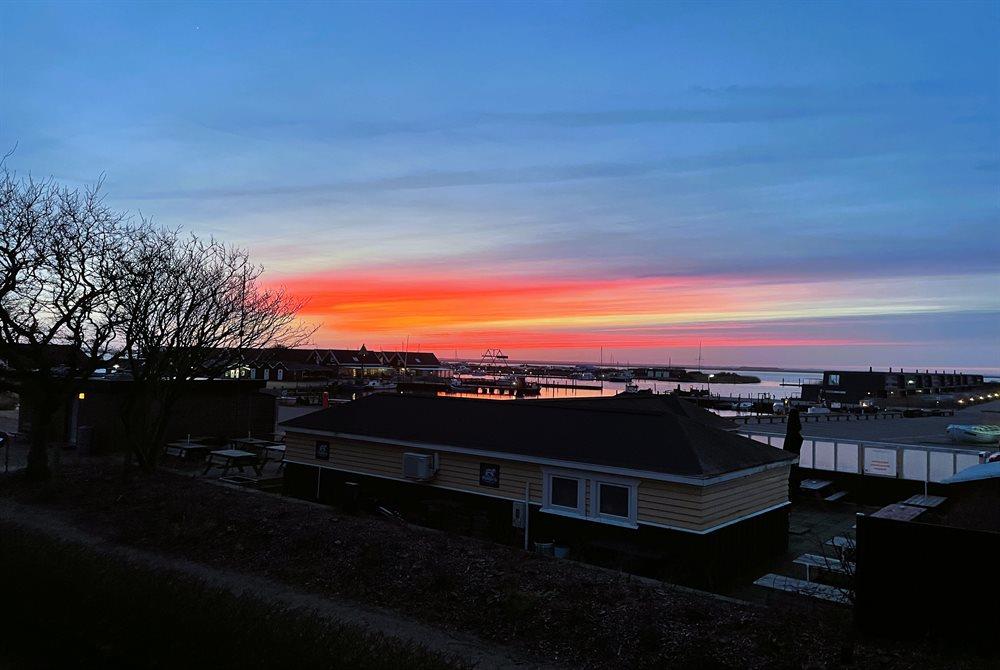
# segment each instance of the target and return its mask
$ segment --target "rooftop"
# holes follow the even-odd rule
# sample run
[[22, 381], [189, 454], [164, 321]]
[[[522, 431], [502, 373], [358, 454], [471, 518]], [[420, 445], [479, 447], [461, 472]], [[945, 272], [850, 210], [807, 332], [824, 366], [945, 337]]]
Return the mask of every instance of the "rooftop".
[[660, 473], [699, 480], [761, 467], [790, 464], [794, 457], [786, 452], [665, 410], [629, 406], [627, 402], [525, 401], [519, 400], [503, 402], [474, 399], [390, 394], [375, 394], [361, 399], [285, 421], [281, 425], [287, 430], [301, 429], [386, 440], [481, 450], [525, 457]]

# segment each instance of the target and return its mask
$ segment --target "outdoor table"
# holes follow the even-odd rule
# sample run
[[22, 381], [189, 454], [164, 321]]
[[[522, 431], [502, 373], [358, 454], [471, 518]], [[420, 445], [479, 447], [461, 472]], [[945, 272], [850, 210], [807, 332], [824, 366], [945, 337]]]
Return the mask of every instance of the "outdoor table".
[[272, 461], [277, 462], [283, 465], [286, 451], [286, 445], [281, 443], [269, 443], [260, 447], [262, 452], [263, 460], [261, 464], [261, 469], [267, 462]]
[[285, 444], [268, 440], [249, 438], [239, 438], [231, 440], [231, 443], [238, 448], [243, 448], [256, 451], [261, 456], [260, 470], [270, 461], [283, 463], [286, 449]]
[[947, 498], [943, 496], [917, 494], [905, 500], [902, 504], [926, 508], [933, 508], [938, 506], [947, 500]]
[[174, 456], [186, 460], [198, 458], [202, 458], [209, 452], [209, 446], [195, 442], [173, 442], [167, 444], [165, 448], [164, 453], [169, 456]]
[[903, 521], [910, 521], [926, 511], [926, 508], [897, 503], [888, 505], [871, 515], [874, 518], [881, 518], [898, 520]]
[[257, 455], [251, 452], [235, 449], [225, 449], [210, 452], [208, 458], [206, 467], [203, 474], [207, 474], [212, 467], [219, 467], [223, 468], [222, 477], [226, 474], [230, 468], [235, 467], [242, 473], [244, 466], [249, 466], [254, 469], [257, 474], [260, 474]]
[[818, 491], [830, 485], [832, 482], [827, 480], [813, 479], [805, 479], [800, 484], [800, 488], [809, 491]]
[[230, 444], [234, 446], [234, 448], [259, 448], [265, 445], [275, 444], [272, 441], [249, 437], [244, 438], [235, 438], [230, 440]]

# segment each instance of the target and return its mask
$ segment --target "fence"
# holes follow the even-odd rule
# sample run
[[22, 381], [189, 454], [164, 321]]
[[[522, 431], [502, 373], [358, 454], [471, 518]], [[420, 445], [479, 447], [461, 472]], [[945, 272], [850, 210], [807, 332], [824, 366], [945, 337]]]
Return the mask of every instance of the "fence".
[[[895, 443], [804, 437], [798, 465], [804, 468], [926, 482], [939, 482], [970, 466], [984, 462], [990, 452]], [[784, 447], [784, 436], [741, 430], [737, 432], [757, 441], [778, 448]]]
[[[834, 412], [822, 414], [816, 414], [800, 413], [800, 422], [805, 423], [827, 421], [872, 421], [901, 418], [904, 412], [894, 410], [874, 413], [850, 413]], [[771, 424], [776, 423], [783, 424], [787, 423], [787, 415], [759, 414], [758, 415], [726, 417], [731, 420], [746, 425], [751, 423], [760, 424], [766, 423]]]

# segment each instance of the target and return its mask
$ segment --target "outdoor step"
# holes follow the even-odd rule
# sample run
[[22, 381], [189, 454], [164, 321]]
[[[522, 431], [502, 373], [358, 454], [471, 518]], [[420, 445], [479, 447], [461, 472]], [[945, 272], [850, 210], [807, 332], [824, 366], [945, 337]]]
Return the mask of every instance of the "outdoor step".
[[754, 584], [763, 587], [821, 599], [841, 604], [848, 604], [849, 602], [842, 590], [828, 585], [820, 584], [778, 574], [769, 573], [756, 580]]

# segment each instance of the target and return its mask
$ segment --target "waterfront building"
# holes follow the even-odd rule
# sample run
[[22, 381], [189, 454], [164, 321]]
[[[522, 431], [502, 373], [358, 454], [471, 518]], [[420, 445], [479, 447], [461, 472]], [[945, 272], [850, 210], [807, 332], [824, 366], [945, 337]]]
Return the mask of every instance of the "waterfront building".
[[272, 388], [324, 387], [336, 381], [393, 377], [399, 374], [426, 376], [450, 376], [450, 369], [442, 365], [435, 354], [428, 352], [373, 351], [362, 345], [359, 349], [278, 348], [247, 350], [244, 354], [244, 364], [232, 375], [266, 382]]
[[567, 545], [577, 556], [685, 582], [716, 587], [754, 578], [771, 557], [784, 551], [787, 541], [788, 478], [793, 455], [641, 401], [486, 401], [473, 399], [378, 394], [283, 422], [287, 442], [285, 486], [290, 495], [327, 502], [344, 502], [357, 493], [421, 522], [512, 542], [524, 541], [518, 526], [527, 521], [529, 540]]
[[973, 390], [983, 386], [985, 378], [981, 375], [961, 373], [957, 371], [948, 371], [913, 370], [909, 372], [900, 371], [849, 371], [837, 370], [824, 372], [822, 382], [815, 384], [805, 384], [802, 388], [802, 399], [806, 401], [857, 404], [867, 398], [895, 400], [918, 394], [950, 394]]

